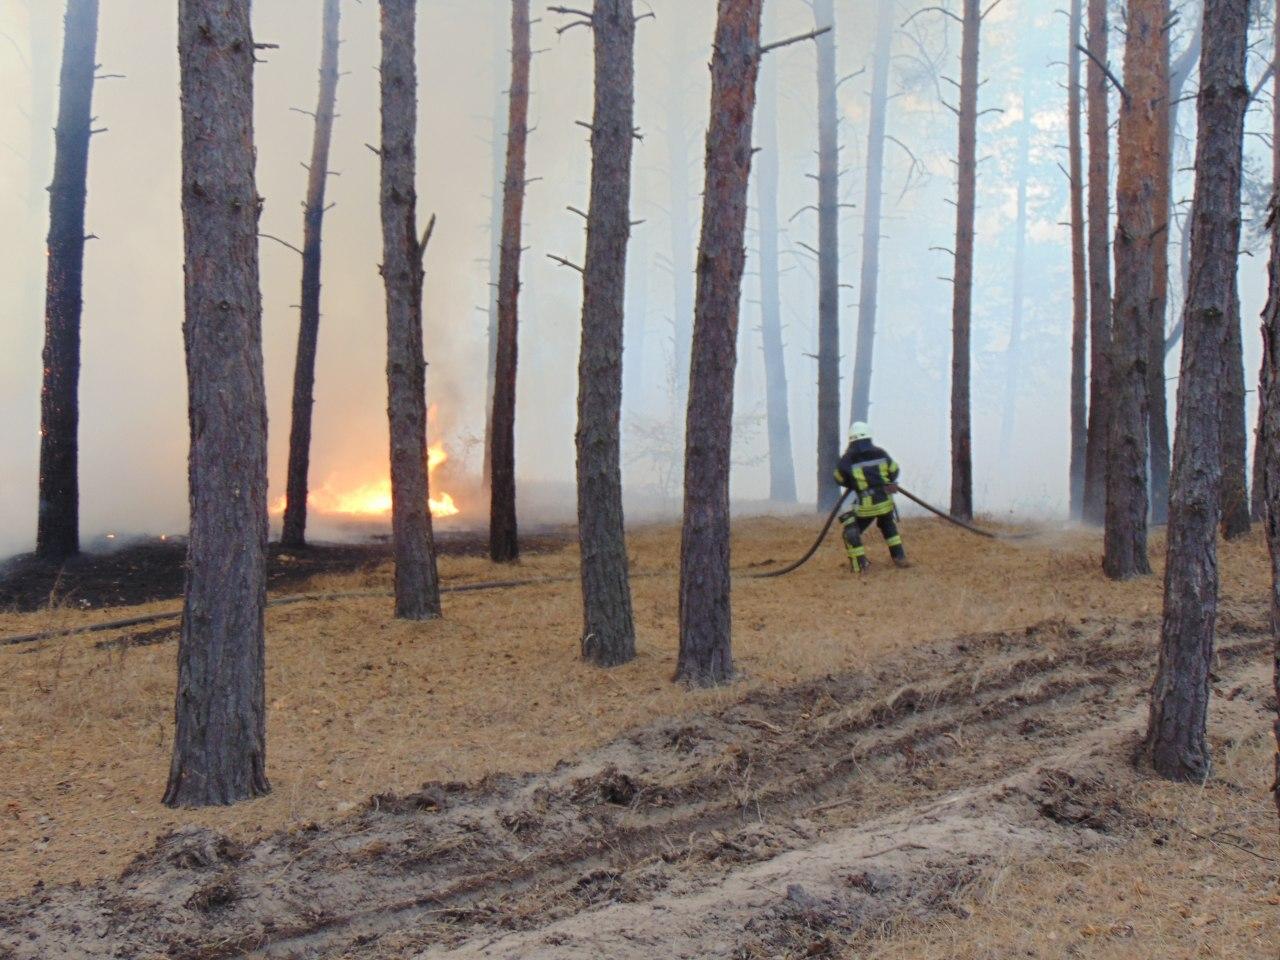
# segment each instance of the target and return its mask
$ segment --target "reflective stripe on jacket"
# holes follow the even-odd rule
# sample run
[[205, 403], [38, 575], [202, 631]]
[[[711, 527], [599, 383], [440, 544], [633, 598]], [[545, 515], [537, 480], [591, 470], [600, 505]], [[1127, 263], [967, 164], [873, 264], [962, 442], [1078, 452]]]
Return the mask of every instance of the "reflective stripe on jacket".
[[896, 482], [900, 473], [899, 466], [886, 451], [876, 446], [869, 440], [858, 440], [848, 446], [835, 471], [835, 479], [840, 485], [855, 490], [859, 496], [853, 508], [857, 516], [867, 518], [891, 514], [895, 509], [893, 498], [885, 488], [889, 485]]

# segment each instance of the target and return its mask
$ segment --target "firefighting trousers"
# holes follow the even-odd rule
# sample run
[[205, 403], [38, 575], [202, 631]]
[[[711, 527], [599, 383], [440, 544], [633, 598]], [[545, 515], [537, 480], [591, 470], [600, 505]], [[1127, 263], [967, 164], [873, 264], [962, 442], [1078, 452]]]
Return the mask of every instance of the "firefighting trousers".
[[862, 536], [874, 522], [878, 526], [894, 560], [905, 559], [905, 551], [894, 513], [890, 513], [875, 517], [858, 517], [855, 512], [851, 511], [840, 516], [846, 552], [852, 566], [857, 569], [865, 566], [866, 550]]

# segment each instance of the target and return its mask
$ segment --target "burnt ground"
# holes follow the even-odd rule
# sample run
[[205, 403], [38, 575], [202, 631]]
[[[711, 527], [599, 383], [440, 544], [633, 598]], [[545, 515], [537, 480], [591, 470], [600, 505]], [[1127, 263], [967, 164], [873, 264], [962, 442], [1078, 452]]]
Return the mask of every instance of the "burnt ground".
[[[43, 561], [28, 553], [0, 563], [0, 610], [31, 612], [53, 604], [88, 609], [141, 604], [181, 597], [184, 584], [186, 543], [182, 538], [145, 538], [129, 540], [116, 548], [103, 541], [81, 555], [61, 564]], [[391, 546], [386, 540], [364, 543], [318, 543], [301, 550], [282, 548], [277, 542], [269, 545], [268, 588], [273, 593], [292, 592], [316, 575], [354, 573], [373, 569], [391, 560]], [[438, 551], [444, 556], [486, 556], [489, 548], [486, 530], [443, 530], [436, 533]], [[557, 551], [573, 541], [572, 534], [548, 531], [522, 537], [522, 549], [529, 554]]]
[[[1137, 800], [1131, 754], [1145, 711], [1157, 624], [1150, 620], [1050, 622], [1014, 632], [985, 634], [932, 645], [867, 671], [834, 674], [779, 690], [757, 690], [734, 704], [640, 728], [546, 773], [487, 777], [477, 783], [429, 783], [413, 794], [371, 796], [360, 813], [328, 824], [307, 823], [248, 844], [196, 827], [164, 836], [116, 879], [44, 890], [0, 905], [0, 956], [10, 960], [140, 957], [184, 960], [256, 957], [383, 959], [408, 957], [609, 958], [689, 957], [730, 959], [855, 956], [859, 941], [897, 919], [959, 911], [957, 896], [985, 870], [1053, 849], [1088, 851], [1118, 845], [1154, 824]], [[1271, 644], [1262, 603], [1224, 609], [1216, 671], [1217, 709], [1258, 727], [1272, 708], [1263, 654]]]

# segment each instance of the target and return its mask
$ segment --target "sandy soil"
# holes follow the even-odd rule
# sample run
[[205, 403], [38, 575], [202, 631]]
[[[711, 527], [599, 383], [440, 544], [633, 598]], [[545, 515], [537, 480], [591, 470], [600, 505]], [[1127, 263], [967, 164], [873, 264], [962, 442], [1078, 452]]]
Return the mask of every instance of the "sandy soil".
[[[908, 521], [907, 534], [918, 568], [849, 578], [834, 540], [807, 569], [783, 581], [740, 582], [735, 594], [736, 651], [746, 679], [725, 692], [689, 693], [668, 682], [674, 659], [674, 531], [644, 530], [633, 539], [641, 658], [606, 674], [576, 663], [578, 599], [572, 583], [452, 597], [444, 623], [395, 624], [381, 598], [282, 608], [269, 617], [272, 797], [219, 812], [171, 812], [157, 805], [168, 758], [174, 645], [153, 634], [143, 647], [109, 634], [0, 649], [0, 746], [8, 763], [0, 833], [3, 893], [18, 897], [40, 879], [46, 891], [8, 903], [3, 918], [23, 934], [0, 941], [18, 956], [145, 956], [237, 956], [266, 943], [275, 956], [398, 956], [449, 949], [465, 952], [512, 935], [560, 936], [558, 925], [619, 906], [670, 911], [757, 877], [737, 872], [834, 844], [827, 861], [845, 866], [900, 835], [915, 838], [928, 805], [1000, 782], [1004, 786], [964, 801], [972, 815], [952, 835], [989, 837], [975, 848], [929, 842], [888, 852], [893, 897], [866, 879], [852, 908], [815, 875], [769, 872], [769, 898], [728, 921], [730, 956], [915, 956], [1027, 956], [1017, 950], [956, 952], [954, 940], [974, 941], [967, 915], [1017, 942], [1019, 922], [1045, 913], [1068, 931], [1098, 887], [1079, 878], [1137, 876], [1175, 861], [1212, 874], [1233, 909], [1166, 919], [1177, 944], [1229, 942], [1258, 957], [1252, 923], [1274, 921], [1275, 873], [1265, 796], [1265, 677], [1257, 670], [1267, 569], [1260, 539], [1224, 548], [1224, 668], [1232, 679], [1225, 779], [1209, 788], [1237, 795], [1234, 815], [1217, 817], [1210, 793], [1141, 782], [1123, 756], [1149, 682], [1159, 581], [1111, 585], [1098, 576], [1096, 537], [1066, 530], [1015, 545], [980, 542], [929, 521]], [[741, 567], [798, 555], [812, 531], [803, 522], [770, 520], [739, 524], [734, 563]], [[1138, 956], [1094, 949], [1124, 940], [1124, 924], [1088, 922], [1065, 955]], [[68, 611], [0, 616], [5, 634], [88, 617]], [[528, 561], [522, 576], [572, 575], [577, 558], [569, 551]], [[457, 559], [444, 568], [453, 581], [494, 576], [481, 560]], [[312, 583], [319, 589], [378, 588], [386, 572]], [[1184, 824], [1201, 824], [1204, 841], [1162, 823], [1161, 796]], [[718, 948], [701, 929], [685, 945], [696, 957]], [[1107, 724], [1111, 733], [1084, 756], [1078, 739]], [[1087, 821], [1116, 808], [1122, 827], [1098, 829]], [[1164, 884], [1148, 902], [1168, 909], [1178, 884]], [[821, 952], [794, 938], [820, 930]], [[83, 891], [51, 886], [109, 878]]]

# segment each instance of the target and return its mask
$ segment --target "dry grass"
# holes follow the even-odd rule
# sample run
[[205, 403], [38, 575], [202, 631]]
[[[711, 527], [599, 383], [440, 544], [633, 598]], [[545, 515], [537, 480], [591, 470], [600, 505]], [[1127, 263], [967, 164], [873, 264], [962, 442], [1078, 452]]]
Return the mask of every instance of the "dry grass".
[[1268, 730], [1258, 730], [1238, 744], [1215, 743], [1216, 775], [1204, 788], [1189, 788], [1146, 777], [1129, 784], [1131, 807], [1154, 822], [1115, 852], [1015, 864], [973, 886], [961, 913], [965, 915], [890, 930], [855, 954], [865, 960], [987, 960], [1011, 958], [1107, 960], [1221, 958], [1236, 960], [1274, 960], [1280, 953], [1280, 853], [1277, 849], [1275, 812], [1263, 788], [1274, 748]]
[[[1013, 628], [1050, 618], [1153, 615], [1159, 609], [1159, 579], [1111, 585], [1098, 572], [1099, 537], [1076, 531], [1012, 545], [982, 541], [931, 520], [904, 525], [916, 569], [898, 572], [882, 562], [861, 582], [848, 574], [835, 536], [809, 566], [784, 580], [740, 582], [735, 590], [735, 653], [745, 681], [725, 691], [691, 693], [670, 683], [675, 654], [677, 529], [652, 527], [633, 536], [635, 592], [640, 657], [624, 668], [604, 673], [578, 663], [579, 595], [574, 583], [448, 597], [446, 620], [423, 625], [393, 621], [387, 599], [279, 607], [268, 615], [269, 771], [275, 791], [267, 798], [228, 809], [180, 813], [159, 805], [170, 751], [175, 644], [99, 651], [100, 634], [0, 649], [0, 741], [5, 789], [0, 805], [0, 896], [19, 894], [36, 881], [87, 880], [117, 871], [160, 833], [193, 822], [243, 836], [342, 814], [375, 792], [409, 790], [430, 779], [473, 779], [490, 772], [542, 769], [646, 721], [741, 696], [746, 690], [863, 666], [921, 642], [972, 631]], [[798, 556], [814, 532], [811, 519], [738, 521], [734, 559], [737, 566]], [[1223, 549], [1224, 593], [1230, 599], [1264, 597], [1269, 569], [1260, 537]], [[0, 615], [4, 634], [125, 615], [54, 610], [30, 615]], [[567, 551], [524, 562], [519, 576], [573, 575], [577, 553]], [[448, 580], [508, 578], [513, 572], [467, 558], [443, 566]], [[356, 589], [390, 584], [387, 570], [369, 576], [320, 579], [315, 589]], [[872, 533], [872, 557], [884, 549]]]

